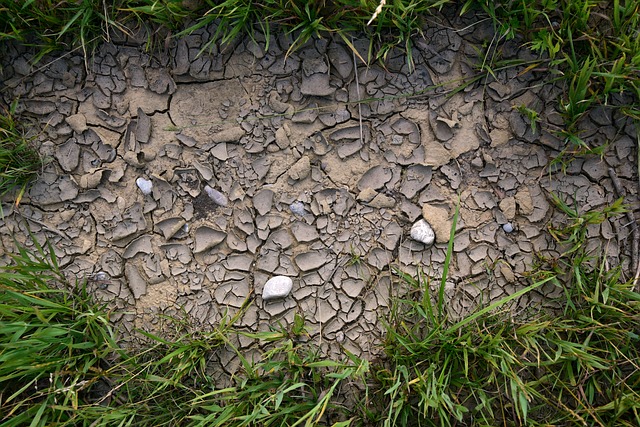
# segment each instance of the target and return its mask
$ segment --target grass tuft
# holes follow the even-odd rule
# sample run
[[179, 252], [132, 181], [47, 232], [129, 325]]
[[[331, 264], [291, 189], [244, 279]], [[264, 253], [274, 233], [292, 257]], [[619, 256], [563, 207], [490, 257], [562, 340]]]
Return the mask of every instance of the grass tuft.
[[15, 114], [17, 102], [13, 102], [10, 107], [0, 112], [0, 197], [16, 191], [15, 201], [18, 205], [29, 183], [36, 178], [42, 167], [42, 161], [39, 155], [32, 145], [31, 139], [17, 120]]

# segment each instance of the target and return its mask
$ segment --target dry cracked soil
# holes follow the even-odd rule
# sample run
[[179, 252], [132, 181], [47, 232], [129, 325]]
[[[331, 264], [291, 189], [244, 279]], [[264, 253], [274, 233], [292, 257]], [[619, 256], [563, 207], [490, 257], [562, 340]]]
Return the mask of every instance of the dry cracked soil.
[[[597, 107], [580, 122], [583, 139], [593, 145], [607, 144], [602, 156], [583, 156], [561, 163], [556, 161], [565, 144], [550, 131], [563, 123], [556, 104], [564, 92], [560, 83], [549, 82], [548, 73], [514, 66], [456, 92], [461, 80], [475, 75], [474, 65], [482, 61], [475, 48], [494, 37], [491, 25], [458, 18], [425, 28], [424, 37], [415, 39], [411, 69], [403, 51], [392, 51], [384, 62], [365, 63], [338, 39], [317, 38], [286, 56], [292, 38], [272, 35], [267, 47], [260, 35], [199, 52], [216, 28], [208, 27], [167, 45], [165, 51], [152, 53], [144, 47], [144, 35], [118, 38], [101, 45], [87, 60], [77, 51], [46, 57], [35, 66], [31, 49], [7, 42], [2, 57], [2, 96], [7, 104], [18, 98], [20, 114], [31, 121], [40, 151], [50, 161], [17, 208], [6, 202], [0, 232], [4, 263], [16, 240], [30, 247], [28, 229], [39, 242], [49, 240], [66, 275], [86, 281], [91, 292], [109, 304], [112, 320], [125, 337], [135, 328], [162, 329], [162, 315], [184, 316], [202, 327], [215, 326], [224, 315], [234, 315], [248, 299], [252, 301], [238, 323], [244, 329], [258, 331], [290, 325], [296, 312], [305, 315], [310, 336], [325, 354], [341, 359], [345, 349], [361, 357], [374, 358], [381, 352], [380, 341], [392, 298], [405, 295], [410, 290], [394, 276], [394, 268], [414, 276], [421, 270], [438, 281], [442, 274], [454, 213], [460, 206], [445, 296], [453, 316], [463, 316], [480, 303], [499, 299], [525, 286], [533, 264], [558, 258], [562, 248], [549, 232], [549, 224], [565, 224], [568, 218], [551, 203], [551, 192], [582, 212], [602, 208], [620, 196], [637, 209], [636, 143], [633, 125], [616, 112]], [[588, 227], [588, 247], [606, 249], [608, 263], [622, 264], [628, 275], [636, 273], [632, 260], [633, 226], [621, 215]], [[294, 287], [285, 298], [262, 301], [263, 285], [275, 275], [291, 277]], [[550, 285], [519, 299], [517, 309], [552, 304], [561, 291]], [[410, 238], [410, 228], [424, 217], [435, 231], [435, 244], [428, 246]], [[507, 42], [501, 49], [504, 59], [532, 59], [531, 53]], [[541, 123], [535, 132], [516, 107], [525, 105], [539, 112]], [[230, 355], [220, 357], [221, 366], [231, 374], [239, 365]], [[357, 38], [353, 44], [365, 58], [369, 41]], [[238, 345], [250, 353], [252, 340], [239, 338]]]

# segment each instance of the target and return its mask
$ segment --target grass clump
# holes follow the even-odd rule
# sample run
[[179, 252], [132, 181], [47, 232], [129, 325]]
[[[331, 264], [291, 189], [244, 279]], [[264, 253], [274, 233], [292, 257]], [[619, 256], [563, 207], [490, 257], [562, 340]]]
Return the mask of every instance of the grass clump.
[[21, 125], [17, 120], [15, 114], [17, 102], [13, 102], [10, 107], [0, 111], [0, 197], [17, 190], [16, 203], [19, 203], [30, 182], [36, 178], [42, 167], [42, 161], [39, 155], [32, 145], [31, 140]]
[[[212, 331], [202, 331], [192, 328], [170, 340], [139, 330], [145, 344], [137, 349], [124, 350], [119, 346], [105, 306], [92, 301], [85, 283], [70, 287], [58, 267], [52, 248], [43, 248], [36, 243], [33, 252], [20, 247], [13, 257], [13, 264], [0, 270], [0, 426], [101, 426], [124, 425], [149, 426], [226, 426], [271, 425], [275, 426], [320, 425], [329, 421], [336, 426], [351, 426], [351, 411], [339, 404], [337, 398], [343, 383], [362, 380], [369, 364], [354, 357], [342, 362], [322, 359], [311, 345], [302, 343], [299, 338], [305, 334], [304, 318], [298, 315], [290, 330], [244, 334], [266, 348], [255, 361], [246, 359], [233, 343], [239, 332], [234, 326], [243, 314], [242, 310], [232, 317], [225, 316]], [[240, 369], [221, 386], [210, 374], [223, 370], [215, 364], [215, 355], [222, 351], [235, 353], [242, 363]], [[171, 320], [176, 327], [184, 327], [176, 320]]]
[[[385, 344], [389, 362], [376, 371], [386, 400], [381, 421], [384, 426], [401, 425], [445, 426], [458, 424], [491, 426], [504, 424], [527, 425], [609, 425], [632, 426], [640, 423], [640, 306], [640, 295], [632, 290], [632, 283], [621, 280], [619, 268], [607, 269], [604, 261], [588, 256], [571, 241], [566, 243], [572, 248], [554, 268], [539, 268], [532, 284], [505, 298], [479, 309], [461, 320], [452, 320], [443, 301], [444, 279], [433, 294], [431, 280], [422, 274], [418, 280], [400, 273], [401, 279], [411, 285], [413, 297], [398, 300], [393, 310]], [[554, 312], [533, 307], [523, 313], [513, 314], [512, 305], [520, 297], [544, 285], [560, 286], [566, 293], [560, 309]], [[585, 228], [588, 222], [583, 218], [575, 222]], [[577, 230], [572, 236], [585, 236]]]
[[640, 120], [638, 105], [640, 98], [640, 0], [616, 0], [601, 2], [590, 0], [532, 0], [496, 2], [484, 0], [468, 0], [463, 7], [463, 12], [473, 8], [480, 8], [492, 18], [496, 27], [498, 37], [503, 40], [509, 40], [519, 36], [526, 47], [539, 55], [540, 61], [531, 67], [546, 67], [564, 86], [564, 95], [559, 101], [559, 109], [564, 115], [567, 127], [560, 132], [572, 143], [584, 144], [580, 138], [580, 120], [592, 107], [601, 106], [613, 108], [636, 120]]

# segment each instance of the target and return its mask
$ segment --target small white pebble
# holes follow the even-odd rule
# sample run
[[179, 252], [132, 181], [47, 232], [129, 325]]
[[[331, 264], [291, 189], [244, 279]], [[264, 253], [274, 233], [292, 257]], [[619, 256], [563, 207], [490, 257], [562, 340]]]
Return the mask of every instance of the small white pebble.
[[267, 281], [264, 286], [262, 294], [263, 301], [267, 301], [277, 299], [285, 298], [290, 292], [292, 288], [293, 282], [291, 278], [286, 276], [275, 276]]
[[435, 234], [432, 228], [428, 222], [423, 219], [421, 219], [412, 226], [410, 234], [411, 238], [428, 246], [433, 245], [435, 238]]
[[514, 228], [512, 224], [510, 223], [506, 223], [502, 226], [503, 230], [507, 233], [510, 233], [514, 231]]
[[218, 190], [214, 189], [208, 185], [207, 184], [204, 188], [204, 189], [207, 194], [214, 203], [220, 206], [224, 207], [228, 205], [228, 200], [226, 196]]
[[136, 179], [136, 184], [140, 190], [144, 195], [150, 195], [152, 192], [153, 185], [152, 181], [148, 180], [144, 178], [141, 177]]

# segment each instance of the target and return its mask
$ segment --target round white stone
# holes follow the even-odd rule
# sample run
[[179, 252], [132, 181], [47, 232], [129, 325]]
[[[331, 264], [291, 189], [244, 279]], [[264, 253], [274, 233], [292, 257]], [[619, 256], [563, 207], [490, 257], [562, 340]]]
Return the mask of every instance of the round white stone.
[[512, 224], [510, 223], [506, 223], [502, 226], [503, 230], [507, 233], [510, 233], [514, 231], [514, 228]]
[[146, 195], [150, 195], [152, 191], [153, 186], [152, 181], [151, 181], [141, 177], [136, 180], [136, 184], [142, 193]]
[[264, 286], [262, 294], [263, 301], [267, 301], [277, 299], [285, 298], [289, 294], [291, 290], [293, 285], [293, 281], [290, 277], [282, 276], [275, 276], [267, 281]]
[[412, 226], [410, 234], [411, 238], [428, 246], [433, 245], [435, 238], [435, 234], [432, 228], [426, 220], [421, 219]]

